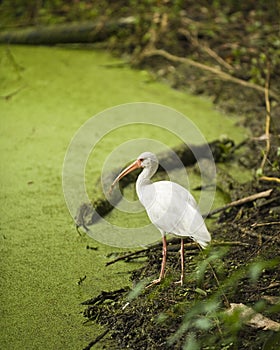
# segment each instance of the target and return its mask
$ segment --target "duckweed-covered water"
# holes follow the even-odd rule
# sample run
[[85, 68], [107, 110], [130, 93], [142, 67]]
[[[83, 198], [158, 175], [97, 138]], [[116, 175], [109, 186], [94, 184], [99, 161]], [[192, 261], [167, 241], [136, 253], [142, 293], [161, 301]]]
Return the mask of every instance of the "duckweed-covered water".
[[[234, 126], [236, 120], [224, 116], [214, 110], [210, 101], [175, 91], [164, 85], [152, 81], [146, 72], [131, 70], [127, 65], [113, 67], [119, 60], [104, 52], [51, 47], [2, 46], [0, 51], [1, 67], [0, 75], [1, 135], [0, 139], [1, 155], [1, 247], [1, 300], [0, 349], [81, 349], [95, 336], [99, 334], [100, 328], [83, 325], [80, 302], [102, 291], [130, 284], [128, 271], [134, 268], [121, 263], [105, 268], [105, 264], [108, 260], [107, 255], [118, 250], [95, 241], [87, 236], [78, 236], [65, 203], [61, 183], [62, 166], [67, 147], [78, 128], [95, 114], [119, 104], [142, 101], [164, 104], [182, 112], [194, 121], [209, 141], [226, 134], [237, 141], [245, 138], [244, 131]], [[144, 131], [131, 126], [107, 136], [108, 144], [100, 142], [90, 157], [86, 181], [95, 183], [99, 176], [104, 160], [111, 151], [114, 142], [128, 140]], [[150, 138], [155, 138], [172, 146], [176, 144], [176, 138], [168, 137], [159, 129], [152, 128], [148, 133]], [[124, 214], [116, 220], [128, 220]]]

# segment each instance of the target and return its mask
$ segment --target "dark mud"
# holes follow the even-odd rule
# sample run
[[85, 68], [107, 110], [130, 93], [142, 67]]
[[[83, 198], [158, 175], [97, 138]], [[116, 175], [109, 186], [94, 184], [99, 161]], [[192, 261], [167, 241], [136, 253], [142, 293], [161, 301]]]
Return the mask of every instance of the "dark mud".
[[[87, 320], [93, 320], [104, 326], [107, 331], [104, 343], [100, 339], [99, 347], [106, 349], [120, 349], [124, 348], [135, 349], [180, 349], [193, 342], [193, 348], [214, 349], [276, 349], [279, 344], [279, 333], [250, 326], [242, 323], [238, 315], [232, 319], [225, 317], [227, 303], [242, 303], [253, 308], [271, 320], [280, 322], [279, 290], [280, 286], [280, 271], [279, 267], [280, 245], [279, 227], [280, 211], [280, 193], [279, 186], [272, 182], [254, 181], [244, 185], [235, 192], [239, 198], [272, 188], [271, 196], [224, 211], [219, 217], [212, 232], [213, 242], [210, 248], [205, 252], [201, 252], [194, 245], [186, 244], [186, 272], [185, 283], [183, 287], [173, 284], [179, 278], [180, 270], [179, 241], [172, 239], [168, 247], [168, 256], [166, 277], [162, 284], [146, 289], [147, 281], [156, 277], [160, 269], [161, 257], [161, 245], [142, 253], [137, 258], [146, 260], [141, 268], [132, 272], [131, 278], [135, 287], [109, 292], [104, 292], [88, 302], [83, 314]], [[214, 270], [219, 282], [219, 286], [214, 276]]]

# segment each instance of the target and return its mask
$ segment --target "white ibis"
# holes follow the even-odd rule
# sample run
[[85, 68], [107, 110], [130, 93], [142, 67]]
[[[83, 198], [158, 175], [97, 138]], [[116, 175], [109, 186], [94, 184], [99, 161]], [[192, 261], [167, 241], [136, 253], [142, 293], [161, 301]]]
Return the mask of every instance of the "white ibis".
[[159, 278], [153, 281], [152, 284], [160, 283], [164, 276], [166, 262], [167, 250], [166, 234], [169, 233], [181, 237], [181, 278], [177, 283], [183, 284], [184, 272], [184, 237], [190, 237], [195, 241], [204, 249], [210, 241], [211, 237], [206, 227], [195, 200], [188, 190], [176, 183], [169, 181], [165, 181], [151, 182], [151, 178], [156, 172], [159, 164], [156, 156], [150, 152], [143, 152], [138, 159], [120, 173], [111, 185], [111, 190], [119, 180], [129, 173], [138, 168], [143, 168], [143, 171], [140, 173], [136, 182], [136, 191], [140, 201], [145, 208], [151, 221], [161, 232], [163, 244], [162, 263]]

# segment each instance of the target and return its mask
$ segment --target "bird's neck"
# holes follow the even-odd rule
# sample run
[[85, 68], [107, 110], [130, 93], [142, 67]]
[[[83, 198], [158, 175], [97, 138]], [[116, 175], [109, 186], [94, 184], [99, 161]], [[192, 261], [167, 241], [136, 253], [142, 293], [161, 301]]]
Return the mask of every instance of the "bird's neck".
[[136, 182], [136, 190], [139, 197], [141, 197], [142, 189], [147, 185], [151, 184], [151, 178], [155, 173], [157, 169], [157, 165], [156, 167], [150, 168], [143, 168], [142, 172], [140, 173]]
[[150, 183], [151, 183], [151, 178], [154, 174], [155, 173], [150, 170], [152, 169], [147, 168], [143, 168], [142, 172], [139, 175], [137, 179], [138, 186], [139, 185], [144, 185]]

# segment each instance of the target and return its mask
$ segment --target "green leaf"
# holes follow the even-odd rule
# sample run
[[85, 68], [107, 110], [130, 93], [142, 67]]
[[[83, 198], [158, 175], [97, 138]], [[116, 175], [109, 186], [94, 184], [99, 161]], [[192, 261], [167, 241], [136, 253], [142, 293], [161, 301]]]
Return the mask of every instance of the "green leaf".
[[145, 287], [147, 283], [145, 282], [147, 281], [143, 280], [136, 284], [136, 285], [130, 292], [127, 297], [128, 301], [130, 301], [138, 297], [138, 295], [140, 295], [142, 291]]
[[206, 296], [207, 296], [207, 292], [197, 287], [195, 290], [195, 292], [201, 295]]
[[259, 177], [263, 175], [263, 171], [262, 168], [258, 168], [256, 171], [256, 176]]
[[204, 317], [200, 317], [202, 318], [197, 319], [194, 324], [195, 324], [196, 327], [202, 330], [207, 330], [211, 328], [212, 327], [212, 323], [211, 322], [208, 318]]
[[188, 335], [186, 342], [183, 348], [183, 350], [200, 350], [200, 345], [195, 338], [195, 335], [192, 333]]
[[264, 266], [263, 262], [256, 262], [251, 265], [249, 271], [249, 275], [250, 279], [254, 282], [257, 281], [263, 270]]

